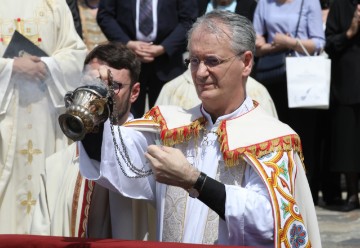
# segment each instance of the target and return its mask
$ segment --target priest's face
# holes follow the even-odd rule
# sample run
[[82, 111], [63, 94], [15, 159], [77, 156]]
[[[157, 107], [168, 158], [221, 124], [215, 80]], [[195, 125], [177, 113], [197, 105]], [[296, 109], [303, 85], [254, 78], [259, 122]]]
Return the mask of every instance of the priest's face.
[[108, 80], [103, 75], [109, 68], [112, 74], [114, 94], [113, 100], [114, 102], [113, 109], [113, 114], [117, 119], [116, 124], [120, 125], [125, 122], [130, 112], [131, 104], [137, 99], [140, 89], [139, 83], [131, 84], [130, 71], [127, 69], [115, 69], [109, 66], [104, 62], [96, 58], [91, 60], [87, 66], [87, 73], [93, 75], [91, 76], [99, 77], [99, 73], [101, 73], [104, 84], [108, 84]]
[[190, 68], [198, 96], [202, 102], [205, 109], [213, 118], [228, 114], [234, 111], [241, 105], [245, 98], [245, 81], [250, 72], [245, 61], [249, 60], [248, 53], [252, 57], [251, 52], [247, 51], [236, 55], [232, 50], [230, 42], [231, 33], [221, 24], [219, 24], [223, 31], [222, 35], [211, 33], [206, 26], [201, 25], [194, 30], [189, 41], [189, 54]]

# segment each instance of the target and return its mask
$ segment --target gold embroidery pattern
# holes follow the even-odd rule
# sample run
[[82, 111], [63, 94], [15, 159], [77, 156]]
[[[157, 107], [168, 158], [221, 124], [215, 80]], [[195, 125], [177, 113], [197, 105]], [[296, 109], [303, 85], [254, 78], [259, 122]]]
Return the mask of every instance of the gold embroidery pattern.
[[49, 22], [48, 17], [51, 8], [53, 8], [54, 2], [53, 0], [46, 0], [41, 3], [41, 6], [37, 6], [35, 9], [34, 17], [30, 18], [24, 19], [20, 17], [13, 19], [0, 19], [1, 30], [0, 41], [5, 45], [9, 44], [13, 34], [15, 30], [16, 30], [27, 38], [31, 41], [36, 45], [38, 45], [43, 41], [39, 34], [39, 26], [42, 22], [45, 24]]
[[102, 32], [98, 24], [97, 23], [96, 18], [94, 18], [94, 10], [86, 6], [85, 1], [86, 0], [79, 0], [78, 3], [82, 28], [83, 39], [89, 51], [90, 51], [96, 46], [106, 41], [107, 40], [105, 36]]
[[296, 166], [293, 160], [293, 152], [286, 152], [280, 151], [275, 154], [269, 154], [257, 160], [252, 154], [248, 153], [247, 154], [255, 166], [255, 167], [265, 180], [266, 185], [272, 200], [273, 207], [275, 215], [274, 217], [275, 225], [275, 238], [274, 242], [276, 247], [312, 247], [299, 209], [294, 198], [294, 183], [297, 171]]
[[20, 154], [25, 155], [27, 155], [27, 163], [30, 164], [31, 164], [33, 160], [33, 156], [36, 155], [41, 154], [42, 152], [42, 151], [38, 149], [34, 149], [33, 147], [33, 143], [32, 140], [29, 140], [28, 142], [27, 149], [19, 150]]
[[[93, 181], [89, 180], [85, 180], [85, 186], [86, 188], [84, 193], [85, 195], [83, 203], [82, 211], [81, 216], [79, 229], [78, 236], [79, 237], [85, 238], [86, 236], [87, 227], [88, 223], [89, 212], [92, 196], [93, 191], [95, 183]], [[86, 199], [86, 203], [85, 201]]]
[[34, 21], [29, 21], [25, 22], [23, 19], [21, 22], [17, 22], [17, 30], [31, 41], [36, 45], [39, 45], [41, 41], [41, 39], [39, 35], [38, 25], [39, 24]]
[[27, 214], [30, 214], [31, 210], [31, 207], [34, 206], [35, 206], [36, 202], [37, 201], [32, 198], [32, 194], [30, 190], [27, 194], [27, 198], [28, 199], [21, 201], [21, 205], [26, 207], [26, 210]]
[[12, 18], [11, 20], [7, 19], [6, 20], [0, 19], [1, 29], [1, 41], [4, 45], [8, 45], [10, 42], [12, 35], [16, 28], [15, 25], [14, 21]]
[[165, 202], [163, 226], [163, 232], [162, 241], [175, 242], [181, 242], [183, 238], [184, 223], [185, 217], [187, 198], [187, 192], [183, 189], [178, 187], [172, 186], [167, 186], [167, 189]]
[[72, 204], [71, 221], [71, 236], [73, 237], [77, 237], [75, 236], [76, 226], [76, 219], [78, 207], [80, 193], [82, 180], [82, 176], [81, 175], [79, 171], [77, 177], [74, 191]]
[[35, 19], [30, 20], [26, 20], [19, 18], [17, 18], [13, 20], [4, 20], [2, 24], [2, 29], [1, 40], [5, 46], [9, 44], [13, 34], [15, 30], [16, 30], [27, 38], [31, 41], [36, 45], [39, 45], [42, 40], [41, 39], [39, 35], [39, 31], [38, 28], [39, 22]]
[[[216, 177], [216, 180], [228, 185], [234, 185], [241, 186], [243, 179], [245, 170], [247, 165], [243, 159], [238, 166], [230, 167], [226, 167], [223, 161], [219, 161], [218, 170]], [[219, 215], [213, 211], [214, 210], [209, 209], [205, 230], [203, 238], [203, 244], [217, 244], [218, 240], [219, 219]]]
[[209, 208], [208, 211], [207, 219], [205, 227], [204, 232], [202, 243], [203, 244], [217, 244], [218, 242], [218, 238], [219, 220], [219, 216], [216, 212]]

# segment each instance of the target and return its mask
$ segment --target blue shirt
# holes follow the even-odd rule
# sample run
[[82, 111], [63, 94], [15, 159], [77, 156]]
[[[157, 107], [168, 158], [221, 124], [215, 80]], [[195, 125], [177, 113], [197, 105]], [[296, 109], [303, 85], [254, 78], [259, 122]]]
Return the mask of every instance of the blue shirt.
[[[276, 33], [290, 34], [291, 37], [295, 37], [296, 33], [296, 27], [298, 22], [302, 0], [294, 0], [288, 3], [280, 4], [275, 0], [259, 0], [255, 11], [253, 24], [256, 34], [263, 36], [267, 35], [267, 43], [271, 43], [273, 40]], [[325, 44], [325, 40], [322, 21], [322, 14], [320, 4], [320, 2], [316, 0], [304, 0], [303, 8], [300, 21], [297, 37], [302, 40], [310, 39], [314, 41], [316, 48], [316, 52], [320, 52]]]

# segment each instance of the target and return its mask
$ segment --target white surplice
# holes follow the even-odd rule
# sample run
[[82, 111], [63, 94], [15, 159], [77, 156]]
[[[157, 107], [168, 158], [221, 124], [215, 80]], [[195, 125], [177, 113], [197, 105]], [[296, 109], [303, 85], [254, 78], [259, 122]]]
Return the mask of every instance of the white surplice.
[[75, 31], [72, 15], [65, 1], [59, 0], [39, 0], [29, 1], [16, 0], [12, 1], [2, 1], [0, 12], [1, 35], [0, 40], [0, 55], [2, 56], [8, 45], [15, 29], [47, 53], [49, 57], [42, 57], [41, 60], [46, 64], [48, 71], [48, 78], [43, 82], [34, 82], [14, 77], [12, 73], [13, 59], [9, 58], [0, 58], [0, 211], [0, 233], [11, 233], [24, 234], [29, 233], [33, 210], [40, 188], [40, 173], [44, 170], [45, 158], [55, 152], [64, 148], [68, 145], [68, 141], [61, 131], [58, 122], [58, 116], [64, 106], [63, 98], [66, 92], [74, 89], [79, 86], [79, 81], [83, 66], [83, 62], [86, 55], [86, 47]]
[[[93, 185], [91, 182], [84, 179], [79, 175], [78, 164], [78, 156], [75, 142], [66, 148], [49, 156], [46, 160], [46, 167], [44, 171], [41, 175], [40, 195], [36, 203], [30, 233], [36, 235], [72, 236], [77, 237], [81, 226], [81, 218], [84, 208], [89, 209], [90, 202]], [[85, 201], [84, 199], [85, 192]]]
[[[40, 196], [36, 204], [30, 234], [39, 235], [44, 235], [74, 237], [107, 238], [115, 238], [131, 240], [148, 240], [155, 239], [155, 222], [154, 211], [151, 205], [145, 201], [128, 198], [110, 191], [82, 177], [79, 171], [79, 156], [77, 150], [77, 143], [73, 143], [65, 149], [54, 154], [46, 159], [46, 168], [44, 172], [41, 176], [41, 185]], [[110, 126], [109, 120], [105, 124], [105, 126]], [[128, 120], [133, 119], [131, 114]]]
[[[180, 108], [158, 106], [149, 111], [163, 124], [161, 131], [145, 125], [143, 119], [120, 128], [131, 163], [139, 168], [150, 168], [144, 154], [149, 144], [154, 144], [162, 135], [162, 140], [182, 150], [189, 162], [209, 176], [225, 184], [226, 195], [225, 212], [225, 220], [221, 219], [199, 200], [190, 198], [185, 190], [155, 182], [152, 176], [134, 179], [124, 175], [123, 170], [130, 176], [134, 175], [119, 154], [114, 152], [114, 146], [110, 130], [104, 130], [101, 164], [95, 163], [82, 155], [80, 162], [80, 170], [84, 177], [94, 180], [101, 185], [126, 196], [138, 199], [148, 199], [154, 201], [157, 212], [157, 237], [159, 241], [166, 241], [192, 243], [213, 243], [229, 245], [240, 245], [270, 247], [283, 247], [291, 242], [302, 242], [295, 232], [291, 232], [290, 228], [294, 228], [304, 234], [304, 242], [311, 242], [314, 247], [321, 247], [320, 237], [316, 217], [315, 209], [299, 155], [299, 143], [287, 145], [289, 140], [281, 137], [289, 137], [295, 141], [296, 133], [287, 126], [266, 114], [257, 105], [254, 109], [252, 99], [248, 98], [237, 110], [230, 114], [219, 118], [214, 124], [210, 117], [200, 106], [186, 112]], [[185, 126], [188, 133], [196, 129], [196, 121], [201, 115], [206, 120], [204, 124], [206, 131], [200, 130], [198, 138], [192, 136], [176, 143], [172, 142], [185, 133]], [[279, 192], [270, 185], [267, 177], [273, 176], [273, 161], [275, 161], [278, 178], [286, 188]], [[218, 126], [229, 119], [228, 132], [221, 138], [227, 140], [228, 149], [220, 148]], [[223, 153], [231, 154], [237, 152], [238, 147], [250, 148], [238, 154], [241, 160], [235, 159], [235, 155], [225, 158]], [[273, 144], [273, 150], [267, 149], [266, 143]], [[288, 206], [295, 203], [294, 210], [289, 210]], [[116, 156], [120, 159], [123, 168], [118, 164]], [[115, 134], [118, 142], [120, 134]], [[187, 127], [185, 123], [193, 123]], [[280, 146], [278, 141], [284, 141]], [[84, 152], [82, 147], [79, 154]], [[261, 156], [254, 156], [259, 152]], [[255, 149], [253, 153], [250, 149]]]

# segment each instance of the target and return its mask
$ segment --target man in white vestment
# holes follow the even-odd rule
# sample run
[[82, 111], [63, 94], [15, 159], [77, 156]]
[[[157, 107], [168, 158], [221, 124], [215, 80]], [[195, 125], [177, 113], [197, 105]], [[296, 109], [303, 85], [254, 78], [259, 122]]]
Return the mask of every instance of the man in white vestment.
[[[146, 240], [150, 239], [150, 224], [148, 224], [148, 204], [143, 200], [135, 200], [128, 198], [104, 188], [97, 184], [82, 177], [79, 171], [79, 155], [76, 142], [67, 148], [47, 158], [45, 171], [42, 175], [41, 190], [40, 197], [36, 205], [31, 231], [32, 234], [43, 235], [100, 238], [113, 238]], [[140, 69], [140, 62], [133, 52], [120, 43], [107, 43], [96, 46], [86, 57], [83, 83], [92, 84], [101, 82], [95, 77], [99, 75], [98, 69], [105, 66], [110, 68], [112, 72], [114, 85], [117, 89], [114, 98], [117, 106], [116, 110], [121, 118], [117, 124], [134, 119], [130, 111], [131, 103], [137, 99], [140, 89], [138, 81]], [[107, 120], [104, 125], [109, 126], [111, 121]]]
[[246, 93], [245, 83], [252, 69], [255, 46], [255, 33], [249, 20], [236, 14], [225, 11], [213, 11], [197, 19], [188, 36], [189, 63], [192, 76], [201, 104], [189, 110], [171, 106], [160, 106], [152, 108], [142, 119], [131, 121], [111, 130], [105, 126], [101, 151], [101, 163], [82, 156], [88, 149], [85, 144], [80, 147], [80, 171], [83, 176], [127, 197], [152, 200], [157, 212], [157, 239], [160, 241], [264, 247], [321, 247], [320, 235], [314, 206], [302, 162], [301, 142], [298, 136], [290, 127], [267, 114]]
[[[191, 75], [191, 72], [188, 68], [184, 73], [172, 80], [167, 83], [163, 86], [155, 104], [155, 106], [162, 105], [175, 105], [183, 108], [188, 109], [192, 108], [201, 103], [201, 100], [197, 97], [196, 89], [193, 83]], [[277, 114], [275, 106], [271, 97], [266, 88], [261, 84], [251, 77], [249, 76], [246, 82], [246, 91], [249, 96], [253, 99], [257, 101], [264, 110], [269, 114], [277, 118]]]
[[[64, 105], [63, 96], [69, 90], [73, 90], [78, 86], [84, 59], [86, 55], [86, 47], [75, 30], [72, 15], [65, 1], [61, 0], [37, 0], [29, 1], [16, 0], [12, 1], [2, 1], [0, 12], [1, 35], [0, 40], [0, 189], [0, 233], [21, 234], [29, 233], [33, 211], [40, 188], [40, 173], [44, 171], [46, 157], [68, 146], [68, 140], [61, 131], [57, 123], [57, 118]], [[15, 30], [33, 43], [33, 47], [37, 47], [45, 52], [47, 56], [28, 50], [29, 46], [17, 48], [17, 52], [12, 54], [5, 53], [13, 36]]]

